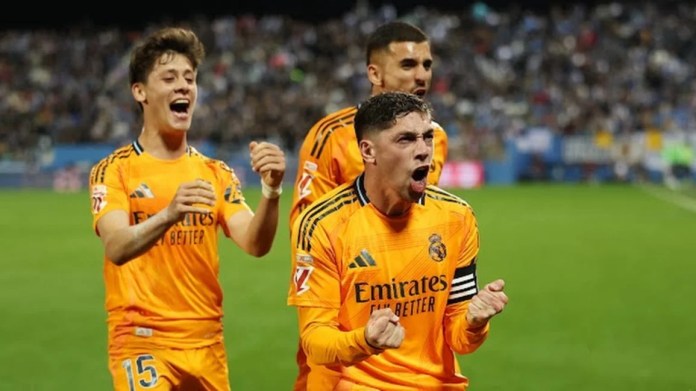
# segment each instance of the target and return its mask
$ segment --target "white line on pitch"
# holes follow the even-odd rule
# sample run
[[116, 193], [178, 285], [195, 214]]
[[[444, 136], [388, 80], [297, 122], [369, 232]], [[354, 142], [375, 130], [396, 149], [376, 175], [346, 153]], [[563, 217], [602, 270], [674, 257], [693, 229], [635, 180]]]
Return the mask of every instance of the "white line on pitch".
[[660, 188], [655, 186], [639, 186], [642, 190], [656, 198], [660, 199], [664, 201], [688, 210], [692, 212], [696, 213], [696, 200], [693, 199], [687, 196], [685, 196], [667, 189]]

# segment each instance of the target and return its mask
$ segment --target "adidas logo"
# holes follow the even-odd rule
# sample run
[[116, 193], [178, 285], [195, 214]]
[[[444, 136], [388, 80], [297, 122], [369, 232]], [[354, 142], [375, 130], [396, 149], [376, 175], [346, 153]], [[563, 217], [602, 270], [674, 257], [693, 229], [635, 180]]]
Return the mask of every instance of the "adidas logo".
[[369, 253], [366, 249], [360, 251], [360, 255], [356, 256], [353, 261], [347, 266], [350, 268], [362, 268], [376, 266], [376, 263], [373, 257]]
[[130, 195], [130, 198], [154, 198], [154, 195], [151, 189], [145, 183], [141, 183]]

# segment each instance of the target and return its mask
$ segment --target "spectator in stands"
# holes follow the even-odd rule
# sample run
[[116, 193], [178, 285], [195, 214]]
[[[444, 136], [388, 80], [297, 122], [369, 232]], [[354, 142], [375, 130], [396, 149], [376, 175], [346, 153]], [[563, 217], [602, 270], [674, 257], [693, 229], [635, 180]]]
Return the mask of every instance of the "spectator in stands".
[[694, 147], [689, 144], [684, 133], [680, 133], [672, 140], [666, 143], [663, 149], [662, 153], [665, 165], [664, 177], [664, 181], [667, 186], [672, 189], [678, 189], [684, 186], [685, 184], [694, 182], [694, 175], [692, 171], [692, 167], [694, 163]]
[[[552, 5], [546, 13], [522, 7], [471, 7], [471, 12], [439, 13], [435, 7], [419, 8], [399, 16], [419, 26], [427, 26], [432, 45], [438, 47], [437, 70], [428, 97], [453, 146], [462, 146], [451, 153], [463, 159], [501, 159], [502, 145], [530, 126], [546, 126], [559, 135], [593, 135], [599, 128], [633, 141], [646, 132], [644, 117], [654, 117], [653, 125], [665, 131], [672, 125], [694, 135], [696, 118], [693, 114], [695, 71], [691, 65], [696, 51], [696, 30], [672, 28], [696, 23], [696, 4], [681, 2], [663, 4], [614, 2], [610, 4]], [[216, 157], [227, 160], [251, 139], [270, 139], [295, 152], [295, 143], [320, 115], [354, 103], [370, 93], [363, 82], [364, 61], [361, 47], [367, 31], [398, 16], [396, 7], [386, 5], [370, 11], [360, 5], [343, 16], [313, 24], [282, 16], [221, 16], [191, 19], [190, 23], [211, 43], [208, 59], [202, 66], [200, 113], [194, 120], [195, 138], [209, 140], [219, 146]], [[0, 157], [4, 160], [30, 160], [40, 132], [45, 132], [55, 144], [91, 142], [119, 143], [137, 124], [138, 118], [132, 115], [132, 98], [118, 88], [127, 76], [126, 53], [141, 31], [95, 26], [76, 26], [68, 31], [10, 30], [0, 33]]]

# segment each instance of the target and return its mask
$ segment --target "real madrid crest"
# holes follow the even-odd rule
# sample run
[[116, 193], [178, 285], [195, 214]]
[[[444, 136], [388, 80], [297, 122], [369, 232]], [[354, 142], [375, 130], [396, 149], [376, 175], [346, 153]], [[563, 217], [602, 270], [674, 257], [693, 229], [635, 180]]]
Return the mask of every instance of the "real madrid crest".
[[442, 241], [440, 235], [436, 234], [432, 234], [428, 239], [430, 243], [429, 248], [429, 255], [431, 259], [437, 262], [440, 262], [444, 260], [447, 254], [447, 250], [445, 245]]

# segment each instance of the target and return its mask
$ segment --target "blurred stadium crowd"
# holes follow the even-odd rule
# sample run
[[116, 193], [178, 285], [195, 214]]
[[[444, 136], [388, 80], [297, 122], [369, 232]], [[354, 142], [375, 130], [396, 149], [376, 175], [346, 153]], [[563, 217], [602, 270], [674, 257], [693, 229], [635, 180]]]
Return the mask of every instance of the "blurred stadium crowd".
[[[368, 96], [369, 86], [365, 76], [364, 38], [380, 23], [399, 17], [420, 26], [432, 37], [435, 60], [434, 77], [429, 97], [439, 122], [449, 133], [451, 159], [492, 159], [503, 155], [505, 142], [535, 127], [550, 129], [556, 135], [590, 135], [599, 140], [623, 135], [679, 133], [694, 139], [696, 94], [696, 4], [686, 3], [665, 7], [647, 3], [555, 6], [546, 14], [515, 7], [493, 8], [477, 2], [458, 12], [443, 12], [422, 7], [400, 16], [394, 6], [384, 5], [374, 9], [360, 5], [346, 13], [316, 24], [279, 15], [195, 17], [187, 22], [205, 41], [209, 55], [199, 72], [199, 101], [191, 136], [194, 141], [215, 144], [220, 158], [235, 152], [250, 139], [271, 138], [293, 152], [309, 127], [326, 112], [361, 101]], [[36, 152], [57, 143], [104, 142], [114, 144], [126, 143], [139, 133], [139, 117], [127, 81], [128, 48], [146, 31], [92, 26], [76, 26], [68, 30], [12, 30], [0, 32], [0, 160], [28, 160], [36, 157]]]

